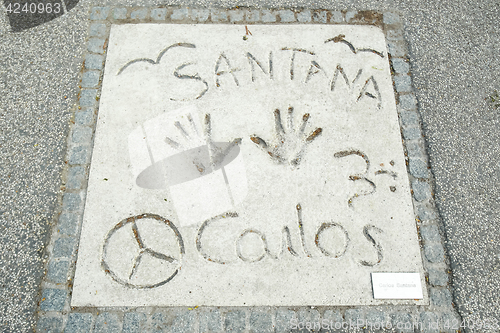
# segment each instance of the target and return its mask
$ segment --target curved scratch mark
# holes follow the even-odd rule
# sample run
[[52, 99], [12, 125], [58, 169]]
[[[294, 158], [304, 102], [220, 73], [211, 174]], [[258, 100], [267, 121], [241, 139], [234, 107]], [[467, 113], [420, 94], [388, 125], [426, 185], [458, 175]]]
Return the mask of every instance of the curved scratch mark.
[[135, 63], [140, 62], [146, 62], [150, 63], [154, 65], [158, 64], [165, 53], [172, 48], [179, 47], [195, 48], [197, 47], [193, 44], [187, 43], [177, 43], [171, 45], [167, 47], [162, 51], [161, 51], [156, 60], [154, 60], [147, 58], [141, 58], [135, 59], [130, 61], [126, 64], [118, 71], [117, 75], [119, 75], [129, 66]]
[[341, 34], [333, 38], [327, 39], [324, 43], [332, 42], [337, 43], [342, 43], [348, 46], [353, 53], [356, 54], [359, 52], [370, 52], [375, 54], [383, 58], [384, 58], [384, 54], [381, 52], [377, 51], [373, 49], [365, 48], [358, 49], [350, 42], [344, 39], [345, 35]]

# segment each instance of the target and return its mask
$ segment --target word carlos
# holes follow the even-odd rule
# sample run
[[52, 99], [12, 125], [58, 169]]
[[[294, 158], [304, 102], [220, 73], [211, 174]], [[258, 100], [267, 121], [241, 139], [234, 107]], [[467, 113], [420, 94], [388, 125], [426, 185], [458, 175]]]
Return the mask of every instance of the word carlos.
[[[302, 209], [300, 204], [296, 205], [297, 217], [297, 226], [300, 237], [302, 252], [309, 258], [313, 257], [312, 253], [308, 250], [310, 245], [314, 244], [323, 256], [333, 258], [340, 258], [345, 254], [350, 246], [350, 238], [348, 233], [342, 225], [334, 222], [325, 222], [320, 225], [315, 234], [313, 242], [308, 242], [304, 232], [304, 226], [302, 218]], [[267, 257], [273, 260], [279, 260], [286, 250], [293, 256], [297, 258], [301, 256], [292, 242], [290, 230], [286, 225], [282, 230], [283, 242], [281, 248], [284, 250], [279, 254], [274, 254], [270, 251], [265, 234], [258, 230], [254, 229], [246, 229], [237, 236], [235, 244], [237, 257], [244, 262], [255, 262], [260, 261]], [[218, 236], [221, 229], [217, 228], [217, 223], [229, 219], [238, 217], [237, 213], [231, 212], [216, 216], [203, 222], [198, 231], [196, 239], [196, 247], [199, 253], [208, 261], [219, 264], [230, 264], [235, 260], [226, 260], [221, 258], [221, 248], [206, 246], [207, 236], [205, 234], [211, 227], [215, 227]], [[365, 225], [363, 228], [363, 235], [373, 248], [376, 255], [377, 259], [373, 260], [359, 260], [358, 263], [363, 266], [374, 266], [379, 264], [383, 259], [383, 251], [381, 245], [374, 237], [375, 234], [379, 234], [383, 232], [380, 228], [372, 225]], [[323, 234], [329, 230], [336, 230], [340, 238], [341, 247], [333, 251], [329, 249], [325, 240], [327, 237]], [[247, 238], [252, 236], [260, 242], [260, 253], [249, 255], [245, 253], [245, 242]]]

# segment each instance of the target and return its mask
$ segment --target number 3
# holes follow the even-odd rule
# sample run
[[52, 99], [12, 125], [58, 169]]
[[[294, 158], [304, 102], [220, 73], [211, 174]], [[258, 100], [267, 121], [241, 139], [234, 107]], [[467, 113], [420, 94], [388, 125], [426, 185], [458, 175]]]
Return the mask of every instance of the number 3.
[[61, 4], [59, 3], [54, 3], [55, 9], [54, 8], [54, 13], [56, 13], [56, 14], [60, 12], [61, 10]]

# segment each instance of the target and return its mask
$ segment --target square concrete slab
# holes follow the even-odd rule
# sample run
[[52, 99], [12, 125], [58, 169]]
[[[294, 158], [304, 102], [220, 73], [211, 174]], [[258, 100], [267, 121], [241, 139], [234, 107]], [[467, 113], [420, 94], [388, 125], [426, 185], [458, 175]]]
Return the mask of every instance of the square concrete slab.
[[390, 303], [428, 304], [424, 289], [424, 300], [374, 300], [372, 291], [371, 272], [418, 273], [423, 282], [424, 276], [384, 34], [374, 26], [262, 25], [253, 26], [140, 24], [112, 26], [107, 54], [71, 306], [247, 306], [362, 305]]

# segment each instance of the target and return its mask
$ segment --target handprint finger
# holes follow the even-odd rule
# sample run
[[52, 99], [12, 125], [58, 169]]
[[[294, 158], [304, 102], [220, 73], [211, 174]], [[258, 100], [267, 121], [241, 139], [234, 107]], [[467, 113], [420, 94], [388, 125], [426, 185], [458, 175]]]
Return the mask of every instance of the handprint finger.
[[262, 139], [256, 136], [252, 136], [250, 139], [255, 143], [261, 147], [261, 148], [266, 149], [268, 147], [266, 142]]
[[284, 136], [284, 131], [281, 120], [280, 111], [279, 109], [276, 109], [274, 113], [275, 117], [275, 122], [276, 132], [278, 136], [279, 139], [282, 140]]
[[166, 137], [164, 141], [173, 148], [176, 149], [180, 149], [182, 148], [180, 144], [172, 139], [168, 137]]
[[289, 107], [288, 110], [288, 128], [290, 132], [292, 132], [294, 131], [293, 124], [293, 113], [294, 109], [293, 107]]
[[181, 122], [177, 121], [176, 120], [175, 125], [179, 130], [182, 135], [187, 139], [189, 139], [189, 135], [184, 128], [180, 123]]
[[300, 129], [299, 128], [300, 133], [303, 133], [305, 129], [307, 122], [310, 116], [310, 115], [311, 114], [307, 113], [303, 115], [302, 122]]
[[306, 142], [309, 142], [315, 139], [316, 137], [322, 133], [322, 128], [317, 128], [314, 132], [310, 134], [308, 138], [307, 137]]
[[198, 134], [199, 136], [198, 130], [190, 113], [189, 115], [188, 113], [187, 118], [188, 116], [188, 120], [191, 125], [193, 129], [197, 136]]

